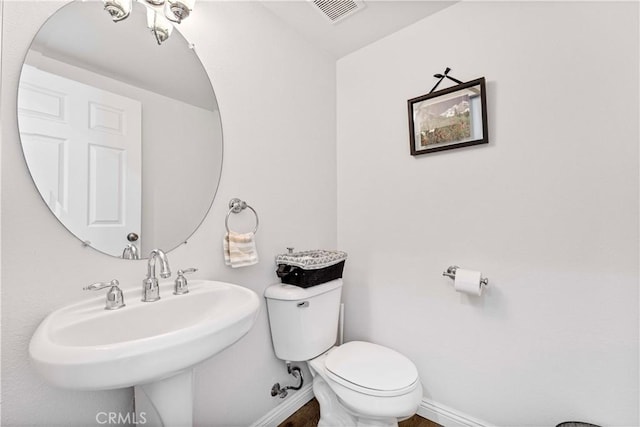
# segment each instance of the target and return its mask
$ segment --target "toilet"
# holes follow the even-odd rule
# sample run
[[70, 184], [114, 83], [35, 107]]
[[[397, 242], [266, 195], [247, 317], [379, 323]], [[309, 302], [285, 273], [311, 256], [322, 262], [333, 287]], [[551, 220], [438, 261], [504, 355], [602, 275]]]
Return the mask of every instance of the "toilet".
[[342, 284], [342, 278], [308, 288], [279, 283], [269, 286], [265, 291], [274, 352], [279, 359], [289, 362], [307, 362], [313, 377], [313, 391], [319, 403], [321, 415], [318, 427], [359, 426], [398, 426], [397, 421], [414, 415], [422, 398], [422, 387], [415, 365], [405, 356], [384, 346], [362, 341], [355, 341], [336, 346]]

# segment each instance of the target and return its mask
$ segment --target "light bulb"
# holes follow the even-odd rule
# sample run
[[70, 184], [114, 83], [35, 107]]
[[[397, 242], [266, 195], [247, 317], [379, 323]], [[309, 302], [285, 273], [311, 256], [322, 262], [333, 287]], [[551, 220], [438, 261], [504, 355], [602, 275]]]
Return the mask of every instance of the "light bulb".
[[182, 20], [187, 18], [192, 10], [195, 2], [195, 0], [168, 0], [165, 9], [165, 13], [169, 19], [175, 22], [180, 23]]
[[172, 32], [173, 26], [170, 21], [161, 14], [156, 12], [154, 9], [149, 8], [147, 11], [147, 25], [154, 35], [158, 44], [160, 44], [168, 39]]
[[109, 13], [115, 23], [116, 22], [123, 20], [128, 17], [131, 11], [132, 7], [132, 0], [103, 0], [104, 5], [104, 9]]

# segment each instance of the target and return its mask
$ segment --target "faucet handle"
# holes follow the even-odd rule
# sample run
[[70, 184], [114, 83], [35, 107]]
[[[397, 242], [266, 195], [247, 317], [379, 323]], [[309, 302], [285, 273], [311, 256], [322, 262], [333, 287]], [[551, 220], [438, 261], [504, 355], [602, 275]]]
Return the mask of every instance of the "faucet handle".
[[113, 281], [107, 282], [97, 282], [90, 285], [84, 287], [83, 290], [100, 290], [105, 288], [109, 286], [119, 286], [119, 281], [116, 279], [111, 280]]
[[188, 288], [188, 284], [184, 274], [193, 273], [199, 270], [196, 268], [188, 268], [183, 270], [179, 269], [177, 272], [177, 277], [175, 280], [174, 291], [174, 295], [180, 295], [185, 294], [189, 292]]
[[113, 310], [121, 308], [125, 306], [124, 300], [123, 293], [119, 287], [119, 280], [114, 279], [109, 282], [100, 282], [94, 283], [83, 288], [83, 290], [98, 290], [110, 287], [109, 291], [107, 292], [106, 297], [105, 309], [109, 310]]

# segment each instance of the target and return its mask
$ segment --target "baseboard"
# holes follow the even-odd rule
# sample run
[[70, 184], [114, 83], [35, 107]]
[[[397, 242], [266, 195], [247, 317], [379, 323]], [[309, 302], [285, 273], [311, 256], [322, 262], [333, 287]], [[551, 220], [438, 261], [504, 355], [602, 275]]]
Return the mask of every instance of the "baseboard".
[[[423, 399], [418, 408], [418, 415], [437, 423], [445, 427], [488, 427], [493, 424], [485, 422], [456, 410], [436, 402], [427, 399]], [[314, 396], [312, 388], [312, 384], [307, 384], [299, 390], [251, 425], [250, 427], [276, 427], [312, 399]]]
[[417, 413], [422, 417], [426, 418], [439, 424], [445, 427], [489, 427], [491, 424], [477, 419], [441, 404], [424, 398], [419, 406]]
[[293, 394], [273, 409], [251, 425], [250, 427], [276, 427], [312, 399], [314, 396], [312, 388], [312, 383], [309, 383]]

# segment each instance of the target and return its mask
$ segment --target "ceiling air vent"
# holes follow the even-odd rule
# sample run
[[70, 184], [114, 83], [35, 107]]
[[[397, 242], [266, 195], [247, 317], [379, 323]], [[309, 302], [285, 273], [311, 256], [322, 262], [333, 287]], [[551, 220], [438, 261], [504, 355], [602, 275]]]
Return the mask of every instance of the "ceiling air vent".
[[332, 23], [336, 23], [346, 18], [363, 9], [365, 6], [363, 1], [355, 0], [312, 0], [313, 3], [324, 16]]

